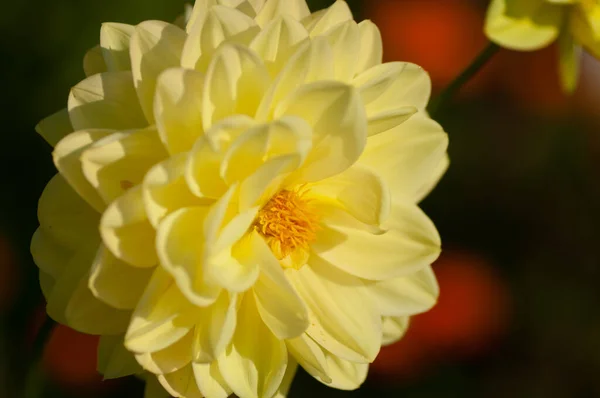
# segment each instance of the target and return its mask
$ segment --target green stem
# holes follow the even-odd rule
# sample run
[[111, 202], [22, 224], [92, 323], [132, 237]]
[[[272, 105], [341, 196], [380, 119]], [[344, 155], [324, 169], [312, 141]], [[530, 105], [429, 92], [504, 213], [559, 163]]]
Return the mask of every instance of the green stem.
[[34, 342], [29, 371], [25, 380], [26, 384], [24, 387], [24, 398], [38, 398], [42, 396], [45, 376], [42, 367], [42, 358], [46, 344], [56, 324], [52, 319], [47, 316], [39, 331]]
[[428, 109], [432, 117], [435, 118], [452, 98], [456, 95], [456, 93], [478, 73], [490, 60], [498, 51], [500, 47], [494, 43], [490, 42], [486, 47], [464, 71], [458, 76], [444, 89], [440, 95], [431, 102]]

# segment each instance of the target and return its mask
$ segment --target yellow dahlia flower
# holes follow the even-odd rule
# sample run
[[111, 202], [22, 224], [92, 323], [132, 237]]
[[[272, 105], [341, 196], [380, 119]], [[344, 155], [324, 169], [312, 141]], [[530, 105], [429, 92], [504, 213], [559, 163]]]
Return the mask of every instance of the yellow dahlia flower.
[[573, 91], [577, 85], [581, 47], [583, 47], [597, 58], [600, 58], [600, 2], [596, 0], [493, 0], [488, 10], [485, 29], [486, 35], [494, 42], [503, 47], [515, 50], [526, 51], [537, 50], [547, 46], [558, 39], [561, 83], [566, 91]]
[[184, 29], [165, 22], [145, 21], [136, 26], [111, 23], [102, 25], [99, 48], [86, 57], [90, 75], [71, 90], [67, 109], [42, 121], [37, 129], [54, 147], [53, 158], [59, 173], [49, 182], [38, 203], [40, 225], [30, 246], [39, 271], [50, 317], [84, 333], [100, 334], [99, 370], [108, 378], [148, 372], [148, 395], [160, 393], [160, 386], [176, 397], [285, 397], [298, 364], [320, 381], [337, 389], [358, 388], [382, 345], [400, 339], [411, 315], [430, 309], [439, 293], [430, 265], [441, 251], [437, 230], [417, 205], [446, 170], [447, 135], [424, 111], [431, 91], [428, 75], [416, 65], [397, 62], [383, 64], [380, 32], [370, 20], [356, 24], [344, 0], [324, 10], [311, 14], [304, 0], [198, 0]]

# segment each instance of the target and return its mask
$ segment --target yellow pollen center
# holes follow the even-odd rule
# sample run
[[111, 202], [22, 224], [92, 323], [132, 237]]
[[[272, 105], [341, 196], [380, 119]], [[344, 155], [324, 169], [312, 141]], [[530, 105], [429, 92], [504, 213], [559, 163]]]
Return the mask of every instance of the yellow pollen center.
[[294, 190], [282, 190], [278, 193], [260, 210], [255, 224], [259, 232], [265, 237], [276, 257], [281, 260], [299, 249], [307, 250], [310, 243], [316, 239], [316, 233], [319, 228], [319, 219], [311, 204], [311, 200], [306, 197], [307, 190], [302, 186]]

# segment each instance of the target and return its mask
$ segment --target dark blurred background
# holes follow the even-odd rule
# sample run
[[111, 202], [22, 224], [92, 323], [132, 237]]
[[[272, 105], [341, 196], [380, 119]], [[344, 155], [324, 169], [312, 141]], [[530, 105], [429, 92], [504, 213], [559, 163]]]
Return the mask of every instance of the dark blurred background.
[[[296, 378], [290, 396], [365, 397], [508, 397], [549, 398], [600, 397], [600, 257], [598, 241], [600, 237], [600, 64], [586, 56], [580, 86], [573, 97], [562, 96], [558, 84], [556, 49], [552, 47], [535, 53], [516, 53], [503, 50], [438, 118], [450, 136], [451, 167], [444, 179], [422, 205], [438, 226], [444, 242], [444, 254], [434, 266], [442, 289], [439, 304], [430, 312], [415, 318], [405, 340], [383, 349], [362, 389], [351, 393], [329, 390], [302, 373]], [[174, 20], [183, 9], [185, 0], [52, 0], [4, 1], [0, 21], [2, 103], [0, 226], [0, 397], [21, 397], [34, 340], [45, 310], [28, 242], [37, 225], [36, 208], [39, 195], [54, 172], [50, 147], [34, 132], [34, 125], [42, 118], [65, 106], [70, 87], [83, 78], [82, 59], [86, 50], [98, 43], [101, 21], [135, 23], [148, 19]], [[383, 31], [386, 61], [399, 60], [415, 62], [430, 72], [436, 93], [453, 79], [487, 44], [481, 30], [487, 1], [467, 0], [349, 0], [357, 19], [372, 18]], [[135, 378], [102, 383], [95, 371], [95, 339], [61, 327], [55, 330], [44, 353], [45, 397], [142, 397], [142, 386]], [[308, 1], [314, 11], [333, 1]]]

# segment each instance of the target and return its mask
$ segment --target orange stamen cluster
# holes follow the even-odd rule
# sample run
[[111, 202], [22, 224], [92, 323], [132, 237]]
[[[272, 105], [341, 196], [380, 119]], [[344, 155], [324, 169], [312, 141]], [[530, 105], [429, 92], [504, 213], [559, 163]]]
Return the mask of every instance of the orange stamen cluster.
[[283, 259], [298, 249], [308, 250], [308, 245], [316, 239], [316, 233], [319, 228], [319, 220], [311, 204], [311, 200], [305, 196], [308, 191], [302, 186], [292, 191], [288, 190], [282, 190], [273, 197], [260, 211], [255, 224], [260, 233], [266, 237], [272, 251], [278, 259]]

